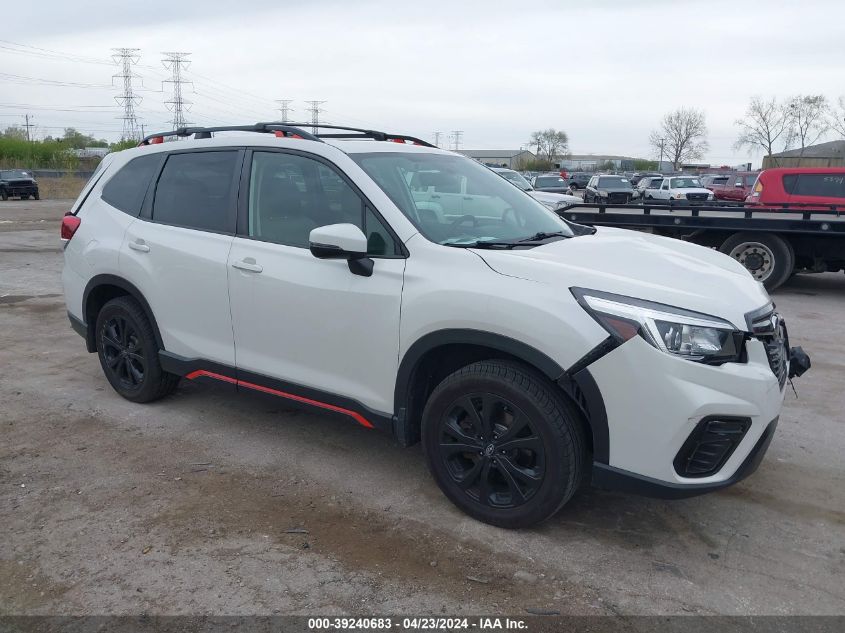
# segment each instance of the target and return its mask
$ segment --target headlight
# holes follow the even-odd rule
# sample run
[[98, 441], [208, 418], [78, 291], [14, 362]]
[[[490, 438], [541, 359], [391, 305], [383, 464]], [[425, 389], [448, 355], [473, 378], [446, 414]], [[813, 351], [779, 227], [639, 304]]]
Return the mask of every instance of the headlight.
[[559, 209], [564, 207], [568, 205], [569, 204], [566, 200], [562, 200], [557, 202], [554, 204], [554, 209]]
[[711, 193], [710, 195], [709, 193], [707, 199], [709, 200], [713, 200], [714, 198], [714, 194]]
[[608, 192], [606, 191], [600, 191], [598, 192], [601, 198], [602, 197], [606, 197], [608, 196]]
[[656, 348], [671, 355], [693, 361], [711, 364], [739, 361], [745, 335], [727, 321], [719, 318], [666, 305], [613, 294], [572, 287], [572, 292], [582, 307], [620, 343], [639, 335]]
[[676, 199], [684, 199], [684, 194], [680, 193], [679, 193], [672, 196]]

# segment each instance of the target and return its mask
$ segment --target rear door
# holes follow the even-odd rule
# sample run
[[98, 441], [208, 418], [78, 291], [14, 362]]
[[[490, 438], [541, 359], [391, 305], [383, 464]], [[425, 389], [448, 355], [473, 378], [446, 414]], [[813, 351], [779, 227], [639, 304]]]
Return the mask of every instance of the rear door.
[[136, 286], [147, 300], [158, 324], [166, 351], [188, 359], [204, 359], [234, 367], [234, 345], [227, 284], [227, 259], [235, 231], [237, 191], [244, 151], [230, 148], [220, 150], [170, 152], [148, 196], [140, 217], [127, 228], [121, 252], [120, 266], [124, 276]]

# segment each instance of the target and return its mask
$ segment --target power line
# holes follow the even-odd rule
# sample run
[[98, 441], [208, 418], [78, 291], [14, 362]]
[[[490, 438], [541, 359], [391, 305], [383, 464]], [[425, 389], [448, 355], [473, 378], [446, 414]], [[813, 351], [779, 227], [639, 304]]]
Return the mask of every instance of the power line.
[[185, 110], [190, 110], [191, 102], [184, 99], [182, 91], [182, 85], [190, 82], [185, 80], [182, 75], [183, 69], [187, 67], [190, 63], [187, 58], [190, 53], [180, 52], [162, 52], [165, 58], [162, 62], [165, 68], [171, 69], [171, 78], [163, 81], [162, 83], [170, 83], [172, 91], [171, 101], [164, 101], [166, 107], [173, 112], [173, 118], [172, 122], [175, 129], [187, 126], [187, 122], [184, 115]]
[[142, 98], [134, 93], [133, 81], [138, 75], [132, 71], [132, 66], [138, 63], [140, 57], [138, 48], [115, 48], [113, 58], [116, 64], [121, 66], [121, 73], [113, 75], [112, 79], [118, 78], [122, 79], [123, 95], [115, 97], [115, 101], [124, 108], [122, 119], [123, 125], [122, 140], [138, 140], [138, 123], [135, 111], [135, 105], [140, 104]]
[[280, 105], [279, 109], [281, 113], [281, 122], [286, 123], [290, 122], [289, 113], [294, 110], [289, 105], [294, 100], [288, 99], [284, 100], [276, 100]]
[[319, 114], [323, 111], [319, 106], [327, 101], [323, 100], [322, 101], [316, 100], [312, 100], [310, 101], [306, 101], [310, 106], [309, 110], [311, 113], [312, 133], [315, 134], [317, 133], [317, 127], [319, 124]]

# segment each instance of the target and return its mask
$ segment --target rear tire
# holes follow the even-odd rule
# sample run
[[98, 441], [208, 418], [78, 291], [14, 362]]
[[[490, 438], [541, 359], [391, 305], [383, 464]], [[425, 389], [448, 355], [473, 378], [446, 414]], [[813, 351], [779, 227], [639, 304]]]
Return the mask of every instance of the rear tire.
[[441, 382], [429, 397], [423, 413], [422, 432], [423, 448], [430, 471], [443, 492], [457, 507], [478, 520], [504, 528], [518, 528], [530, 526], [550, 518], [570, 499], [582, 481], [587, 460], [582, 419], [547, 379], [529, 367], [510, 361], [490, 360], [475, 363], [456, 371]]
[[160, 365], [157, 345], [153, 328], [141, 305], [133, 297], [123, 296], [109, 301], [101, 308], [96, 320], [96, 345], [99, 359], [106, 378], [118, 394], [131, 401], [142, 403], [157, 400], [172, 392], [178, 385], [181, 376], [165, 372]]
[[793, 273], [795, 260], [793, 248], [789, 242], [777, 235], [762, 233], [745, 232], [732, 235], [719, 247], [720, 251], [728, 255], [745, 266], [755, 279], [763, 283], [767, 291], [772, 291], [784, 283]]
[[8, 195], [7, 191], [3, 190], [4, 191], [0, 191], [0, 199], [2, 199], [2, 201], [7, 201], [9, 196]]
[[37, 192], [33, 194], [33, 198], [36, 200], [40, 200], [40, 192]]

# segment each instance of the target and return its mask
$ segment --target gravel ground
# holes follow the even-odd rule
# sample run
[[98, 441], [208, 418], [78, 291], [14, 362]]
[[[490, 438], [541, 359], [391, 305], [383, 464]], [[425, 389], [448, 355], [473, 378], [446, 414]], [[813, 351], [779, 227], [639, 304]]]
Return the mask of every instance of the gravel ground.
[[210, 386], [186, 383], [171, 398], [147, 406], [124, 401], [108, 387], [97, 362], [68, 324], [61, 292], [58, 220], [70, 201], [10, 202], [0, 204], [0, 564], [0, 614], [202, 614], [493, 613], [523, 615], [536, 608], [568, 614], [845, 614], [845, 395], [845, 274], [796, 276], [773, 297], [789, 323], [791, 339], [812, 354], [813, 370], [797, 383], [798, 399], [789, 391], [776, 438], [756, 475], [730, 489], [690, 500], [667, 502], [592, 490], [584, 491], [554, 519], [533, 530], [505, 531], [475, 522], [450, 505], [427, 474], [419, 447], [400, 449], [391, 439], [342, 420], [287, 408], [285, 402]]

